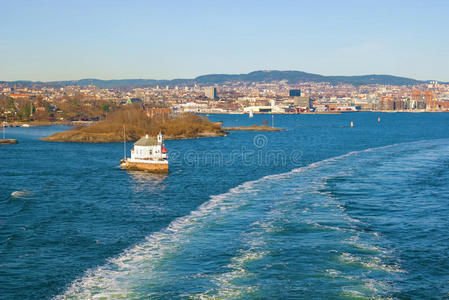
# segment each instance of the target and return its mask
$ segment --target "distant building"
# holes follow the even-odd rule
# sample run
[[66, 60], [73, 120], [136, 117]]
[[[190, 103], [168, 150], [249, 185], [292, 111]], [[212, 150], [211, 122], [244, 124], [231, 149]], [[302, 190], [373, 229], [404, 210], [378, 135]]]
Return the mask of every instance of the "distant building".
[[210, 99], [217, 99], [217, 88], [215, 87], [206, 87], [205, 89], [204, 87], [205, 95], [206, 97]]
[[293, 89], [289, 90], [289, 96], [292, 97], [297, 97], [301, 96], [301, 90], [299, 89]]
[[394, 100], [389, 96], [384, 96], [386, 97], [382, 97], [380, 101], [378, 103], [378, 110], [394, 110]]
[[242, 110], [246, 113], [251, 113], [249, 112], [256, 113], [272, 113], [270, 112], [277, 113], [284, 113], [288, 107], [274, 106], [249, 106], [247, 107], [246, 107]]
[[8, 96], [14, 99], [19, 99], [28, 98], [31, 96], [27, 94], [11, 94]]
[[386, 97], [382, 97], [378, 104], [378, 109], [381, 110], [403, 110], [406, 108], [410, 108], [408, 107], [414, 105], [406, 102], [400, 99], [394, 98], [387, 96]]
[[419, 109], [426, 109], [426, 103], [423, 101], [418, 101], [416, 105], [416, 108]]
[[311, 107], [311, 103], [310, 98], [309, 96], [294, 96], [293, 99], [294, 106], [302, 108], [309, 108]]

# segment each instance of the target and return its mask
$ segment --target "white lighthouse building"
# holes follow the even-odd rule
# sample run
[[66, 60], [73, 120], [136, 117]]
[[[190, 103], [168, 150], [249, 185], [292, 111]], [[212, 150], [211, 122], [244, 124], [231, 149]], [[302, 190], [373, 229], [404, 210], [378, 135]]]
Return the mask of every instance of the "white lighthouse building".
[[123, 159], [121, 163], [121, 167], [127, 169], [132, 169], [148, 171], [153, 172], [168, 172], [167, 151], [163, 144], [163, 137], [162, 133], [159, 133], [156, 138], [150, 137], [147, 133], [147, 135], [141, 138], [135, 143], [131, 152], [131, 157], [128, 159]]

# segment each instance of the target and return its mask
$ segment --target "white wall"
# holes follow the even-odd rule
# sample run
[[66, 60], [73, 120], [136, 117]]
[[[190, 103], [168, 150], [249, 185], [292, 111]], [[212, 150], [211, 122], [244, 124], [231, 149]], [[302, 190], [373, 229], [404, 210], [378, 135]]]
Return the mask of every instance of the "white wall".
[[[136, 159], [140, 159], [147, 158], [151, 156], [155, 158], [161, 158], [163, 157], [161, 151], [161, 146], [134, 146], [134, 148], [131, 154], [132, 158]], [[151, 150], [151, 155], [150, 153]]]

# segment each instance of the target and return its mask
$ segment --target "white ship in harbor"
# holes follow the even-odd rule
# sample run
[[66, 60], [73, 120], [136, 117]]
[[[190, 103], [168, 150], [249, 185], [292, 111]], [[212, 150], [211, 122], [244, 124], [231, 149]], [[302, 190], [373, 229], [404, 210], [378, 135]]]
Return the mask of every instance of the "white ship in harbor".
[[161, 173], [169, 172], [167, 157], [167, 150], [163, 144], [163, 136], [160, 132], [156, 138], [150, 137], [147, 133], [147, 135], [141, 138], [135, 143], [131, 152], [131, 158], [125, 158], [121, 160], [121, 167], [125, 169], [136, 170], [140, 170], [150, 172], [163, 172]]

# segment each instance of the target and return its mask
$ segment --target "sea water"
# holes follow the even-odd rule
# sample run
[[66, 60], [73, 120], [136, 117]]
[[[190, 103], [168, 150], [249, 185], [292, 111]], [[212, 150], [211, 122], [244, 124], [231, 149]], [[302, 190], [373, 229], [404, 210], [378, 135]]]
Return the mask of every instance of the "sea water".
[[[170, 175], [156, 175], [121, 170], [118, 163], [123, 156], [123, 144], [47, 143], [38, 139], [67, 127], [8, 128], [7, 134], [20, 140], [18, 145], [0, 146], [0, 299], [174, 299], [358, 299], [389, 298], [398, 299], [449, 298], [449, 138], [449, 114], [436, 113], [406, 114], [349, 113], [340, 115], [274, 115], [275, 125], [288, 130], [280, 132], [233, 132], [225, 137], [170, 141], [165, 142], [170, 154]], [[250, 119], [245, 115], [210, 115], [211, 121], [223, 121], [225, 126], [262, 124], [270, 115], [256, 115]]]

